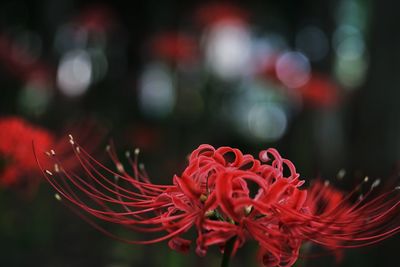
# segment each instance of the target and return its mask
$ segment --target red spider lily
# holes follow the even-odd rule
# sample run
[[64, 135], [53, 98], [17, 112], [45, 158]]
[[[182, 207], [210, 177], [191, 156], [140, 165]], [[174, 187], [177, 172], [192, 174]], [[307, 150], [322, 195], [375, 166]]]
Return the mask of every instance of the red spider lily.
[[[31, 150], [31, 143], [33, 138], [40, 148], [49, 148], [54, 142], [54, 138], [53, 134], [39, 127], [31, 125], [18, 117], [8, 117], [0, 119], [0, 157], [3, 161], [2, 168], [0, 172], [0, 184], [7, 187], [21, 182], [21, 179], [26, 175], [36, 171], [37, 174], [37, 166]], [[29, 178], [38, 181], [37, 177], [31, 176]]]
[[330, 107], [335, 106], [339, 103], [340, 99], [340, 90], [338, 86], [332, 81], [327, 77], [321, 74], [313, 73], [309, 81], [304, 85], [298, 89], [300, 92], [303, 98], [308, 104], [319, 107]]
[[243, 24], [248, 20], [249, 15], [247, 11], [237, 6], [225, 3], [226, 4], [218, 3], [213, 3], [202, 6], [196, 11], [195, 16], [196, 19], [200, 25], [208, 27], [214, 25], [223, 21], [227, 21], [232, 22]]
[[[37, 164], [31, 148], [32, 140], [41, 150], [55, 148], [61, 153], [66, 165], [70, 168], [74, 168], [77, 162], [73, 157], [64, 141], [55, 136], [54, 134], [47, 130], [38, 126], [31, 124], [19, 117], [4, 117], [0, 119], [0, 185], [3, 187], [17, 187], [26, 186], [27, 190], [34, 191], [40, 181], [40, 173], [37, 168]], [[86, 134], [84, 132], [82, 137], [87, 138], [90, 131], [89, 127]], [[91, 144], [99, 144], [96, 138], [91, 140]], [[44, 159], [43, 154], [40, 159]]]
[[197, 49], [198, 49], [196, 40], [189, 36], [182, 33], [172, 33], [166, 33], [160, 34], [154, 37], [151, 41], [150, 48], [152, 55], [162, 59], [173, 63], [180, 62], [190, 62], [196, 59], [198, 53]]
[[[191, 241], [183, 236], [193, 227], [197, 232], [196, 252], [203, 257], [209, 246], [218, 245], [223, 248], [233, 240], [232, 255], [248, 240], [255, 240], [260, 246], [258, 254], [259, 261], [266, 266], [292, 266], [298, 258], [300, 246], [308, 240], [331, 249], [363, 246], [375, 243], [400, 231], [399, 221], [395, 220], [399, 210], [399, 195], [392, 191], [374, 198], [370, 196], [372, 190], [378, 183], [373, 184], [370, 191], [354, 203], [350, 200], [358, 187], [351, 193], [346, 195], [322, 183], [315, 183], [309, 191], [298, 188], [304, 184], [294, 166], [288, 159], [283, 159], [275, 149], [262, 150], [258, 160], [249, 155], [243, 155], [240, 150], [228, 147], [215, 148], [209, 145], [202, 145], [191, 153], [187, 167], [181, 175], [174, 175], [172, 185], [157, 185], [150, 182], [144, 170], [138, 163], [138, 150], [136, 150], [133, 159], [127, 155], [133, 171], [133, 176], [127, 173], [112, 147], [107, 150], [117, 168], [116, 173], [97, 161], [76, 143], [71, 137], [70, 141], [76, 156], [85, 171], [85, 178], [68, 171], [53, 153], [49, 158], [59, 167], [53, 171], [41, 169], [45, 177], [58, 193], [56, 197], [69, 207], [90, 224], [107, 235], [132, 244], [149, 244], [166, 240], [171, 248], [183, 252], [188, 251]], [[107, 222], [119, 224], [131, 230], [164, 234], [149, 240], [141, 241], [118, 237], [103, 228], [93, 220], [96, 218]]]

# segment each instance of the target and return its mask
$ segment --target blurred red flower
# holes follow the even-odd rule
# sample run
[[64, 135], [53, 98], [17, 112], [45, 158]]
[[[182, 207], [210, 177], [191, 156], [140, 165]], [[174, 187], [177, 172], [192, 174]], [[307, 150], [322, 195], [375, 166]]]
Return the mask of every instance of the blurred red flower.
[[208, 27], [218, 23], [227, 21], [241, 24], [247, 22], [249, 15], [245, 9], [238, 6], [226, 3], [209, 3], [198, 8], [195, 13], [195, 17], [200, 25]]
[[[282, 158], [275, 149], [269, 149], [261, 152], [258, 160], [247, 154], [243, 155], [240, 150], [228, 147], [215, 148], [209, 145], [202, 145], [191, 153], [187, 167], [181, 175], [174, 175], [172, 185], [157, 185], [150, 182], [142, 165], [138, 164], [138, 150], [135, 151], [133, 159], [128, 155], [128, 160], [131, 164], [133, 176], [127, 173], [112, 146], [108, 151], [119, 172], [114, 172], [94, 159], [71, 138], [71, 143], [76, 156], [85, 171], [85, 177], [78, 176], [64, 168], [56, 155], [50, 155], [51, 160], [60, 167], [53, 170], [42, 170], [45, 177], [58, 193], [56, 197], [69, 207], [86, 221], [107, 235], [129, 243], [138, 244], [147, 244], [168, 240], [170, 248], [184, 252], [188, 251], [192, 241], [183, 236], [188, 230], [194, 227], [197, 233], [196, 252], [203, 257], [209, 246], [218, 245], [223, 248], [229, 240], [234, 240], [232, 254], [248, 240], [255, 240], [259, 245], [258, 259], [264, 266], [292, 266], [299, 256], [300, 246], [307, 240], [334, 250], [345, 247], [357, 247], [372, 244], [399, 232], [400, 228], [397, 218], [399, 209], [399, 195], [392, 191], [370, 199], [370, 193], [377, 183], [373, 183], [370, 191], [353, 204], [351, 200], [358, 188], [346, 195], [322, 183], [315, 183], [309, 191], [298, 188], [304, 184], [291, 161]], [[164, 233], [161, 237], [157, 237], [144, 241], [139, 241], [118, 237], [103, 228], [95, 222], [94, 218], [121, 225], [131, 230]], [[80, 211], [86, 212], [90, 217]]]
[[150, 48], [152, 56], [154, 56], [173, 63], [182, 62], [190, 62], [196, 59], [198, 55], [198, 49], [196, 40], [190, 36], [182, 33], [169, 32], [156, 35], [151, 41]]
[[[7, 117], [0, 119], [0, 157], [1, 161], [0, 176], [0, 184], [5, 187], [15, 185], [24, 182], [33, 184], [40, 180], [36, 162], [32, 152], [32, 140], [34, 140], [41, 149], [48, 149], [54, 142], [54, 135], [48, 131], [37, 126], [32, 125], [20, 118], [16, 117]], [[30, 179], [28, 181], [24, 179]]]
[[[25, 193], [34, 193], [37, 186], [41, 180], [41, 175], [40, 171], [37, 167], [37, 163], [32, 150], [32, 142], [35, 141], [35, 146], [44, 151], [49, 150], [48, 154], [52, 152], [51, 148], [56, 149], [60, 154], [63, 159], [65, 165], [72, 169], [79, 165], [74, 156], [71, 152], [68, 145], [65, 141], [52, 133], [52, 132], [41, 127], [30, 123], [19, 117], [13, 116], [0, 118], [0, 187], [15, 187], [29, 191]], [[79, 129], [83, 132], [79, 135], [85, 139], [87, 144], [92, 148], [98, 145], [99, 141], [99, 137], [90, 135], [92, 130], [97, 129], [96, 132], [101, 132], [100, 128], [95, 128], [94, 123], [86, 121], [84, 128]], [[45, 159], [44, 155], [39, 155], [40, 161]], [[45, 167], [54, 168], [54, 166]]]
[[318, 107], [334, 107], [339, 103], [340, 99], [340, 88], [332, 81], [327, 77], [321, 74], [313, 73], [311, 76], [309, 81], [304, 85], [298, 89], [302, 97], [307, 104]]

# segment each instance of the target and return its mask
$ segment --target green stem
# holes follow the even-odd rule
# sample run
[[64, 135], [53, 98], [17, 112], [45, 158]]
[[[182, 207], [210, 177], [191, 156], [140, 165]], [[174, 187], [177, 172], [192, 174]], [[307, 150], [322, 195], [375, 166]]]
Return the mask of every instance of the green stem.
[[235, 236], [234, 236], [226, 242], [225, 246], [222, 260], [221, 265], [221, 267], [227, 267], [229, 266], [229, 262], [231, 257], [232, 250], [237, 237]]

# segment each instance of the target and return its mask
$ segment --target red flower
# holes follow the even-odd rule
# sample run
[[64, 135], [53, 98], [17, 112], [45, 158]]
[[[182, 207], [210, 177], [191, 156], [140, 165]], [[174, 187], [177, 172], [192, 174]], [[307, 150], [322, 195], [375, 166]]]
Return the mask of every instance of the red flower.
[[[78, 164], [68, 148], [69, 147], [64, 140], [60, 139], [48, 130], [32, 124], [18, 117], [4, 117], [0, 119], [0, 186], [5, 187], [18, 187], [21, 189], [26, 189], [32, 193], [40, 181], [40, 172], [37, 167], [37, 163], [32, 152], [32, 141], [34, 141], [36, 146], [42, 150], [48, 150], [52, 148], [56, 149], [64, 160], [64, 165], [74, 169]], [[81, 137], [87, 139], [92, 129], [93, 124], [87, 121], [86, 130]], [[91, 147], [98, 144], [98, 138], [90, 137], [91, 139], [89, 143]], [[40, 154], [39, 159], [43, 161], [46, 158]]]
[[299, 88], [298, 88], [305, 102], [311, 105], [319, 107], [333, 107], [337, 105], [340, 101], [340, 88], [332, 81], [327, 77], [323, 75], [317, 73], [313, 73], [310, 79], [306, 84]]
[[[56, 174], [48, 170], [43, 171], [45, 177], [58, 193], [57, 198], [68, 200], [63, 202], [89, 223], [106, 234], [129, 243], [140, 244], [148, 244], [168, 240], [169, 247], [184, 252], [189, 249], [191, 241], [183, 236], [190, 228], [195, 228], [197, 233], [196, 252], [201, 256], [205, 255], [209, 246], [218, 245], [223, 248], [227, 242], [233, 240], [233, 254], [248, 240], [255, 240], [260, 246], [258, 256], [260, 262], [266, 266], [292, 266], [298, 258], [300, 246], [306, 241], [311, 241], [331, 249], [361, 246], [377, 242], [399, 232], [399, 223], [394, 220], [399, 208], [399, 197], [392, 192], [381, 195], [368, 201], [369, 192], [359, 202], [353, 203], [349, 199], [354, 192], [346, 196], [334, 189], [316, 182], [310, 191], [300, 189], [304, 182], [300, 180], [294, 165], [288, 159], [283, 159], [275, 149], [269, 149], [261, 152], [258, 160], [249, 155], [244, 155], [237, 149], [223, 147], [216, 149], [209, 145], [202, 145], [190, 154], [188, 166], [181, 175], [174, 175], [172, 185], [155, 185], [150, 182], [143, 168], [138, 165], [138, 149], [132, 159], [128, 156], [134, 175], [128, 175], [112, 147], [108, 151], [119, 172], [114, 172], [94, 159], [71, 138], [71, 143], [77, 158], [86, 172], [85, 178], [78, 176], [61, 167], [55, 170]], [[95, 218], [108, 222], [119, 224], [131, 230], [164, 233], [161, 237], [143, 241], [139, 241], [118, 237], [107, 231], [95, 222]], [[51, 154], [50, 158], [60, 167], [58, 158]]]
[[198, 49], [196, 40], [190, 36], [182, 33], [177, 33], [171, 32], [157, 35], [151, 40], [150, 48], [152, 55], [173, 63], [182, 62], [191, 62], [196, 59], [198, 53], [197, 49]]
[[371, 185], [367, 192], [358, 196], [362, 183], [368, 183], [368, 177], [366, 177], [363, 182], [354, 188], [352, 192], [345, 194], [330, 186], [328, 182], [323, 183], [318, 181], [310, 188], [306, 205], [312, 215], [309, 225], [303, 228], [303, 233], [309, 240], [332, 249], [361, 247], [376, 243], [397, 233], [400, 229], [400, 225], [398, 220], [400, 203], [399, 201], [398, 186], [390, 191], [374, 197], [373, 189], [380, 184], [380, 180], [375, 180]]
[[218, 23], [227, 21], [236, 23], [245, 24], [248, 19], [249, 15], [247, 11], [242, 8], [241, 7], [229, 4], [213, 3], [207, 4], [202, 6], [198, 8], [195, 14], [195, 17], [199, 24], [206, 27], [214, 25]]
[[18, 117], [8, 117], [0, 119], [0, 157], [2, 164], [0, 171], [0, 184], [5, 187], [28, 181], [22, 181], [25, 179], [32, 179], [29, 183], [33, 180], [38, 181], [39, 176], [29, 175], [33, 173], [39, 174], [37, 171], [37, 165], [32, 153], [31, 143], [33, 139], [37, 144], [37, 146], [43, 149], [49, 148], [54, 142], [54, 136], [49, 132], [39, 127], [31, 125]]

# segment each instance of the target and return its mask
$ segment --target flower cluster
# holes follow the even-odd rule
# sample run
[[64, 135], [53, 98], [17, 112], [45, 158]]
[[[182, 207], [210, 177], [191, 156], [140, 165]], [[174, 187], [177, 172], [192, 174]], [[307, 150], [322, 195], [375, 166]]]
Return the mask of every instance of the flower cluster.
[[[0, 186], [5, 188], [14, 187], [29, 191], [25, 193], [33, 193], [41, 180], [40, 172], [37, 167], [37, 163], [32, 152], [32, 142], [34, 141], [37, 148], [44, 150], [52, 148], [56, 149], [59, 153], [63, 160], [63, 165], [68, 167], [69, 169], [73, 169], [79, 165], [70, 149], [68, 145], [64, 140], [45, 128], [32, 124], [17, 116], [9, 116], [0, 119]], [[91, 137], [93, 131], [97, 129], [98, 137], [103, 135], [98, 127], [96, 128], [94, 122], [89, 121], [85, 121], [85, 129], [80, 129], [81, 133], [79, 136], [84, 139], [88, 146], [91, 150], [98, 145], [100, 138], [95, 138]], [[46, 155], [39, 155], [39, 160], [44, 161]]]
[[27, 174], [34, 172], [38, 174], [36, 161], [32, 154], [32, 147], [31, 145], [33, 138], [39, 148], [46, 149], [54, 145], [54, 136], [49, 132], [39, 127], [31, 125], [18, 117], [7, 117], [0, 120], [0, 158], [1, 162], [0, 173], [0, 184], [5, 187], [14, 185], [21, 182], [25, 178]]
[[[196, 253], [203, 257], [211, 245], [221, 246], [222, 250], [229, 241], [233, 241], [232, 254], [248, 240], [254, 240], [259, 244], [258, 259], [265, 266], [292, 266], [299, 256], [299, 249], [304, 242], [310, 241], [332, 250], [347, 247], [355, 247], [373, 244], [400, 231], [399, 221], [395, 220], [399, 210], [399, 195], [393, 190], [379, 196], [371, 197], [372, 189], [378, 185], [376, 181], [370, 186], [370, 190], [356, 201], [352, 201], [358, 188], [346, 195], [332, 188], [326, 183], [316, 182], [309, 190], [301, 189], [304, 181], [300, 179], [292, 162], [281, 157], [275, 148], [261, 151], [258, 160], [247, 154], [243, 155], [240, 150], [228, 147], [215, 148], [210, 145], [202, 145], [191, 153], [188, 165], [181, 175], [174, 175], [172, 185], [158, 185], [151, 183], [138, 159], [139, 150], [135, 150], [134, 156], [126, 155], [132, 167], [133, 175], [128, 174], [117, 156], [114, 147], [108, 147], [109, 154], [116, 165], [117, 173], [98, 162], [71, 138], [71, 143], [77, 158], [85, 171], [85, 176], [79, 176], [65, 169], [54, 152], [49, 155], [58, 168], [53, 170], [42, 170], [46, 179], [57, 191], [56, 197], [89, 223], [107, 235], [129, 243], [138, 244], [148, 244], [167, 240], [170, 248], [183, 252], [188, 251], [191, 244], [189, 229], [195, 229], [196, 237]], [[162, 236], [143, 241], [133, 240], [116, 236], [103, 228], [96, 222], [96, 218], [104, 221], [121, 225], [131, 230], [153, 233], [162, 233]]]

